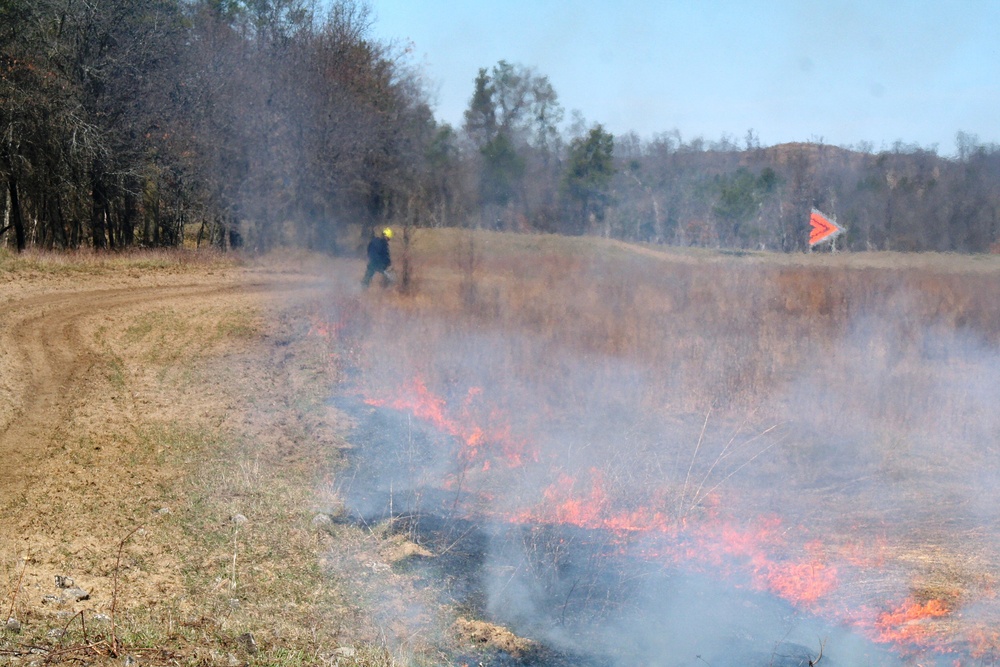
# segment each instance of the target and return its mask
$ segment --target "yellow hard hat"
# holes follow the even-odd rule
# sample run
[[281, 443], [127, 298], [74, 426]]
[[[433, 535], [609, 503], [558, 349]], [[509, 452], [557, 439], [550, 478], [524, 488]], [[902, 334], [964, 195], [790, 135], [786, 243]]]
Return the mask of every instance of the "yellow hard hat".
[[393, 232], [391, 228], [387, 227], [383, 229], [382, 234], [386, 239], [391, 239], [393, 236]]

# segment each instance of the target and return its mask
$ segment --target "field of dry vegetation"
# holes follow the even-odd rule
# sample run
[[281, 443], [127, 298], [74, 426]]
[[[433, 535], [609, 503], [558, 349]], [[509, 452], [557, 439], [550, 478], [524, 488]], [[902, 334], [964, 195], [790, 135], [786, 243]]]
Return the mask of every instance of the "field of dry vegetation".
[[[614, 533], [626, 549], [682, 536], [708, 551], [708, 525], [738, 526], [756, 551], [722, 550], [728, 560], [758, 563], [750, 579], [799, 608], [913, 654], [952, 649], [988, 665], [997, 648], [995, 525], [1000, 345], [1000, 259], [986, 256], [726, 254], [635, 246], [593, 239], [417, 229], [408, 249], [394, 240], [397, 269], [408, 263], [410, 284], [360, 290], [361, 261], [284, 253], [258, 258], [197, 254], [0, 258], [5, 310], [0, 388], [4, 400], [0, 537], [0, 611], [15, 621], [0, 633], [0, 664], [111, 663], [218, 665], [437, 664], [486, 644], [517, 657], [527, 639], [559, 644], [533, 627], [502, 593], [475, 604], [451, 594], [446, 581], [428, 581], [413, 562], [442, 559], [448, 547], [393, 528], [394, 521], [357, 522], [346, 496], [358, 447], [351, 428], [373, 410], [390, 410], [454, 436], [464, 447], [406, 465], [426, 468], [419, 484], [452, 494], [463, 521], [561, 525]], [[907, 603], [945, 612], [894, 624], [893, 613]], [[410, 513], [421, 512], [419, 488], [391, 490]], [[685, 665], [696, 655], [679, 642], [663, 664]], [[800, 564], [810, 572], [797, 583], [784, 581]], [[57, 587], [56, 576], [72, 578], [74, 587]]]
[[[997, 536], [992, 528], [1000, 423], [996, 416], [1000, 305], [996, 301], [1000, 264], [996, 257], [892, 254], [785, 255], [668, 250], [587, 239], [452, 232], [417, 234], [412, 250], [415, 279], [409, 294], [393, 292], [332, 304], [329, 316], [361, 374], [352, 381], [370, 402], [407, 411], [468, 442], [465, 451], [424, 464], [475, 520], [567, 525], [616, 532], [632, 548], [651, 539], [696, 542], [700, 560], [741, 561], [755, 584], [806, 610], [909, 656], [938, 651], [988, 662], [997, 651], [995, 587]], [[525, 617], [519, 601], [501, 595], [483, 604], [495, 619]], [[560, 589], [540, 574], [523, 586]], [[532, 544], [532, 552], [560, 547]], [[538, 631], [525, 621], [517, 630]]]

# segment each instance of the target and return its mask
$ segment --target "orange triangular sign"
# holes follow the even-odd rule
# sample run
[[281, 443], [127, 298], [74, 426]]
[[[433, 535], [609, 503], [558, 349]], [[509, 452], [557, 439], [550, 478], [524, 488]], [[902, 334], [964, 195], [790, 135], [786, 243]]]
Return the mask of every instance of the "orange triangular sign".
[[844, 231], [843, 228], [838, 225], [835, 220], [815, 209], [811, 209], [810, 222], [811, 228], [809, 240], [810, 246], [815, 245], [824, 241], [833, 239]]

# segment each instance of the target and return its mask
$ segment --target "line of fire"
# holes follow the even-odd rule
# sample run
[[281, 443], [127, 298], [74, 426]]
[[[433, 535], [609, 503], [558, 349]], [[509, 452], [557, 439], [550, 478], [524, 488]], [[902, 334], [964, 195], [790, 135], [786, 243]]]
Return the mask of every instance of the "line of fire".
[[[785, 424], [720, 423], [709, 407], [698, 419], [679, 424], [640, 416], [637, 370], [624, 368], [611, 373], [621, 385], [594, 387], [595, 393], [620, 397], [614, 408], [583, 401], [575, 424], [553, 405], [569, 396], [548, 397], [523, 383], [514, 399], [509, 388], [456, 371], [449, 386], [434, 386], [408, 369], [366, 369], [352, 396], [337, 404], [357, 419], [353, 472], [338, 487], [353, 522], [390, 521], [431, 553], [422, 566], [439, 576], [446, 556], [461, 556], [460, 574], [451, 571], [448, 603], [470, 608], [525, 635], [540, 638], [560, 653], [501, 664], [922, 665], [994, 665], [1000, 645], [990, 581], [942, 585], [933, 566], [922, 567], [917, 550], [907, 551], [906, 499], [896, 499], [878, 520], [841, 525], [834, 506], [787, 500], [803, 494], [772, 461], [775, 450], [792, 447]], [[844, 467], [823, 484], [848, 497], [878, 496], [881, 482]], [[310, 333], [338, 342], [356, 313], [345, 307], [315, 319]], [[814, 211], [813, 232], [828, 241], [844, 230], [834, 220]], [[669, 461], [654, 451], [657, 437], [683, 442]], [[969, 531], [975, 527], [953, 524], [940, 530]], [[915, 510], [929, 517], [941, 508], [926, 506]], [[813, 433], [817, 443], [831, 434]]]

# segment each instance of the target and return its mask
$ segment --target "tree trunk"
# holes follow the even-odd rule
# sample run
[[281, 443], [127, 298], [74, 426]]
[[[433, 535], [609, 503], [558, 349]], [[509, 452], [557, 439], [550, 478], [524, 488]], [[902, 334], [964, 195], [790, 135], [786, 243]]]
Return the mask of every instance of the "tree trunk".
[[53, 213], [51, 201], [51, 197], [43, 196], [41, 199], [40, 209], [37, 217], [40, 224], [36, 224], [32, 240], [33, 245], [48, 250], [52, 250], [54, 243], [54, 233], [52, 229], [53, 221]]
[[95, 249], [106, 249], [108, 245], [106, 226], [107, 205], [106, 194], [104, 186], [98, 178], [93, 179], [92, 192], [91, 226], [93, 245]]
[[81, 219], [77, 212], [74, 211], [70, 223], [70, 233], [69, 246], [73, 249], [78, 249], [83, 241], [84, 235], [83, 227]]
[[22, 211], [20, 205], [18, 185], [15, 177], [11, 176], [7, 179], [11, 205], [11, 223], [15, 232], [16, 244], [18, 252], [23, 252], [26, 248], [26, 237]]
[[5, 230], [9, 228], [10, 224], [10, 209], [8, 188], [0, 188], [0, 200], [2, 200], [3, 214], [3, 219], [1, 224], [0, 222], [0, 230]]
[[52, 223], [53, 227], [54, 241], [59, 244], [60, 248], [64, 250], [67, 249], [68, 241], [62, 209], [61, 202], [57, 199], [53, 204], [53, 216]]
[[125, 248], [132, 247], [135, 242], [135, 232], [136, 222], [138, 218], [138, 203], [135, 196], [130, 189], [126, 188], [122, 210], [119, 237], [120, 245]]

